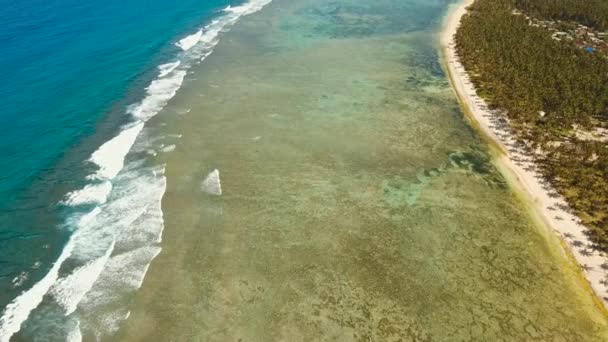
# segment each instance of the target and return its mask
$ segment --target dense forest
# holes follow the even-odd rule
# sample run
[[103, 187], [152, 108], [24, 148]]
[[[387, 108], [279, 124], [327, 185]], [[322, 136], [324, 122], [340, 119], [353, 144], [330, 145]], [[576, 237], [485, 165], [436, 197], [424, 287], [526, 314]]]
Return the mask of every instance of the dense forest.
[[515, 5], [521, 10], [534, 17], [556, 20], [573, 21], [587, 26], [594, 27], [600, 30], [608, 30], [608, 1], [604, 0], [516, 0]]
[[584, 50], [567, 41], [556, 41], [545, 28], [530, 25], [525, 16], [570, 20], [604, 29], [608, 23], [608, 1], [602, 0], [477, 0], [469, 9], [456, 36], [456, 46], [461, 59], [480, 95], [491, 107], [505, 113], [520, 142], [534, 152], [545, 177], [568, 202], [571, 207], [589, 228], [593, 239], [601, 249], [608, 251], [608, 144], [593, 138], [581, 138], [580, 132], [594, 132], [608, 124], [608, 61], [604, 56]]

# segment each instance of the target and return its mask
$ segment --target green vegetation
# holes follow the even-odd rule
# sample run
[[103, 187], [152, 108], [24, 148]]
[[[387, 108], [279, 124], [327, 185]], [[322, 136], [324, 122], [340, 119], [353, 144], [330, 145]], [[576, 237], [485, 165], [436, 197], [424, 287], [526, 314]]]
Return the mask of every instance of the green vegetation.
[[[608, 19], [608, 2], [591, 0], [580, 1], [562, 0], [477, 0], [463, 19], [461, 27], [456, 35], [456, 43], [461, 59], [480, 95], [487, 101], [491, 108], [505, 112], [519, 140], [532, 151], [543, 151], [536, 155], [543, 174], [591, 229], [592, 237], [601, 249], [608, 250], [608, 149], [606, 143], [591, 139], [583, 140], [577, 137], [576, 130], [592, 132], [608, 123], [608, 60], [599, 54], [589, 53], [569, 41], [555, 41], [546, 29], [529, 25], [524, 15], [517, 15], [514, 8], [528, 15], [582, 21], [579, 23], [605, 27]], [[602, 5], [588, 7], [597, 3]]]
[[604, 0], [516, 0], [515, 4], [517, 8], [532, 16], [545, 19], [557, 20], [574, 21], [584, 25], [596, 28], [600, 30], [608, 30], [608, 1]]
[[581, 218], [589, 227], [597, 243], [605, 250], [608, 239], [608, 149], [605, 143], [573, 139], [568, 142], [550, 150], [546, 157], [542, 158], [540, 164], [544, 174], [551, 183], [555, 186], [570, 204], [574, 207]]

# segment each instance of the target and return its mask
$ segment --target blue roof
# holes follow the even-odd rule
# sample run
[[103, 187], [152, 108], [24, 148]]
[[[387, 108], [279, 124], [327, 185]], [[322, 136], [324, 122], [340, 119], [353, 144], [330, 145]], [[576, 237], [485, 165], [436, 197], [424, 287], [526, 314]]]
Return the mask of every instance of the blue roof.
[[596, 50], [592, 47], [586, 47], [585, 49], [586, 51], [591, 53], [595, 51]]

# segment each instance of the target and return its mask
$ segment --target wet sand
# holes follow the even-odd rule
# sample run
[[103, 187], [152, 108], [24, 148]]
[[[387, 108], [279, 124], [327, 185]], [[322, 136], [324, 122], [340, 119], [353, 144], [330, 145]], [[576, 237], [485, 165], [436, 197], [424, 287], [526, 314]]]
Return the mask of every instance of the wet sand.
[[[167, 189], [163, 202], [165, 225], [161, 254], [155, 259], [131, 306], [130, 318], [115, 339], [133, 341], [313, 341], [470, 340], [508, 340], [599, 341], [608, 338], [605, 318], [590, 296], [574, 265], [564, 256], [556, 238], [535, 223], [523, 204], [490, 161], [485, 144], [465, 121], [439, 62], [437, 30], [448, 6], [442, 1], [405, 2], [357, 0], [275, 0], [267, 8], [241, 21], [224, 37], [214, 52], [189, 75], [180, 93], [149, 125], [160, 134], [182, 134], [173, 152], [159, 154], [159, 160], [166, 162]], [[223, 194], [215, 197], [201, 190], [202, 181], [216, 168], [220, 171]]]

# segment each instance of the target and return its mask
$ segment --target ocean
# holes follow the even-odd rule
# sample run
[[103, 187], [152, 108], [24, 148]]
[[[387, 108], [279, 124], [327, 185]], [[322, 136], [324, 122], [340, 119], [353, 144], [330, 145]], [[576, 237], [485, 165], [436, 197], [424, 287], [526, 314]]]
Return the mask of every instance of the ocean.
[[2, 2], [0, 34], [1, 100], [3, 173], [0, 182], [0, 341], [136, 341], [491, 340], [606, 340], [608, 323], [573, 265], [564, 255], [558, 240], [536, 221], [526, 202], [494, 164], [489, 148], [463, 116], [442, 67], [437, 35], [451, 0], [360, 0], [138, 1], [110, 2]]
[[0, 179], [0, 308], [0, 340], [5, 341], [22, 329], [21, 336], [34, 336], [42, 330], [47, 340], [60, 340], [80, 334], [80, 324], [86, 330], [94, 319], [80, 321], [71, 314], [79, 304], [101, 313], [95, 317], [105, 325], [95, 325], [95, 335], [108, 334], [127, 315], [126, 306], [115, 306], [121, 291], [130, 293], [139, 287], [151, 260], [158, 254], [163, 226], [160, 203], [165, 187], [162, 165], [146, 165], [147, 157], [155, 153], [146, 148], [147, 141], [153, 141], [155, 137], [145, 137], [144, 123], [157, 114], [176, 93], [190, 67], [204, 60], [213, 50], [222, 32], [228, 30], [240, 17], [261, 9], [268, 1], [181, 1], [177, 3], [162, 1], [1, 1], [0, 25], [0, 69], [3, 79], [0, 86], [0, 119], [2, 123], [0, 164], [4, 170]]

